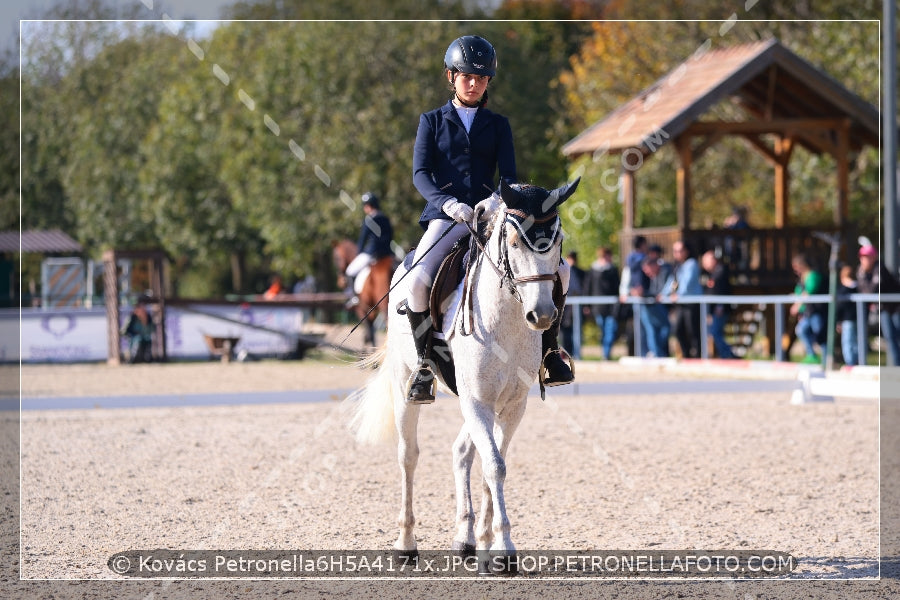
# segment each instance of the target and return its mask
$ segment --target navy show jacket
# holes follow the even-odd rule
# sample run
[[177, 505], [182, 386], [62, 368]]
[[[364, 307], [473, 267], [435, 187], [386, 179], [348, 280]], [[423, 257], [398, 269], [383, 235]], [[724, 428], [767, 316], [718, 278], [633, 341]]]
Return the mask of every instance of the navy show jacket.
[[425, 228], [429, 221], [436, 218], [450, 219], [440, 208], [447, 200], [454, 199], [473, 207], [496, 190], [494, 176], [499, 168], [499, 176], [511, 184], [516, 182], [515, 156], [511, 129], [507, 118], [481, 107], [477, 112], [467, 133], [452, 102], [448, 101], [445, 105], [421, 115], [414, 148], [413, 165], [413, 181], [416, 188], [426, 200], [426, 206], [418, 222]]
[[364, 220], [357, 246], [359, 253], [365, 252], [377, 259], [394, 254], [390, 244], [393, 236], [393, 232], [391, 223], [388, 217], [380, 211], [376, 211], [371, 215], [367, 215]]

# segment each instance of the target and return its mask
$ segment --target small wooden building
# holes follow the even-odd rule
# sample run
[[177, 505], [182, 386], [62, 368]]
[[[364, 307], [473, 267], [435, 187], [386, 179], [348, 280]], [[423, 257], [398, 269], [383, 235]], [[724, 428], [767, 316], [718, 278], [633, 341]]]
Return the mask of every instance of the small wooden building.
[[121, 361], [120, 346], [120, 294], [118, 264], [119, 258], [146, 262], [148, 274], [149, 298], [146, 299], [152, 308], [151, 313], [156, 328], [152, 341], [152, 353], [154, 360], [163, 362], [167, 361], [166, 330], [166, 305], [164, 277], [164, 271], [167, 258], [163, 250], [107, 250], [103, 252], [104, 275], [104, 300], [107, 316], [107, 363], [111, 365], [119, 365]]
[[[838, 200], [833, 210], [832, 227], [823, 232], [841, 234], [846, 247], [855, 248], [857, 229], [849, 220], [849, 174], [851, 157], [867, 145], [878, 146], [880, 121], [877, 109], [851, 92], [821, 70], [801, 58], [773, 39], [697, 53], [601, 120], [564, 145], [563, 153], [569, 157], [598, 153], [621, 153], [623, 166], [619, 180], [624, 206], [623, 230], [620, 239], [622, 257], [630, 250], [634, 236], [642, 235], [668, 249], [677, 238], [689, 241], [698, 252], [720, 247], [726, 241], [744, 248], [746, 263], [741, 265], [737, 292], [785, 292], [794, 282], [789, 260], [796, 253], [802, 251], [828, 256], [828, 245], [814, 237], [810, 228], [794, 227], [789, 221], [789, 168], [792, 152], [799, 144], [815, 154], [828, 153], [834, 157], [837, 167], [835, 175]], [[774, 168], [774, 228], [735, 230], [691, 228], [691, 165], [725, 136], [740, 136]], [[676, 173], [678, 223], [671, 227], [635, 229], [635, 181], [640, 167], [659, 147], [672, 142], [680, 159]], [[746, 121], [704, 120], [700, 118], [717, 103], [728, 98], [744, 109]]]

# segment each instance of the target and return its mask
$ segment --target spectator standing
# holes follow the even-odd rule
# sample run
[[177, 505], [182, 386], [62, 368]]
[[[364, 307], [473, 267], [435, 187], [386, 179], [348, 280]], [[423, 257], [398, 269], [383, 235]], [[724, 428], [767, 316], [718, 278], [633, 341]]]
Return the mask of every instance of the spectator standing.
[[[801, 362], [808, 364], [819, 364], [822, 360], [815, 350], [815, 346], [821, 344], [825, 329], [827, 304], [819, 303], [805, 303], [799, 298], [790, 308], [790, 314], [798, 319], [795, 331], [804, 346], [805, 355]], [[804, 296], [827, 293], [827, 279], [818, 271], [814, 269], [805, 254], [796, 254], [792, 261], [792, 267], [798, 278], [794, 293], [799, 296]]]
[[[635, 295], [639, 296], [643, 294], [643, 289], [646, 285], [646, 278], [643, 272], [642, 264], [647, 252], [648, 246], [647, 239], [640, 235], [635, 237], [632, 250], [628, 255], [625, 260], [620, 286], [620, 300], [625, 301], [628, 296]], [[633, 290], [639, 290], [634, 294]]]
[[[620, 302], [622, 306], [620, 313], [620, 320], [624, 326], [628, 347], [628, 355], [636, 356], [635, 347], [634, 331], [635, 313], [631, 303], [627, 303], [629, 297], [640, 297], [643, 293], [643, 289], [646, 285], [645, 276], [642, 269], [642, 263], [646, 255], [648, 243], [646, 237], [639, 235], [634, 238], [632, 251], [626, 256], [622, 269], [619, 292]], [[640, 332], [641, 340], [641, 348], [645, 351], [647, 347], [645, 333], [642, 328]]]
[[647, 346], [645, 350], [645, 356], [669, 357], [668, 340], [671, 328], [669, 320], [668, 306], [659, 302], [667, 277], [662, 268], [664, 262], [648, 253], [643, 262], [643, 271], [648, 281], [642, 297], [650, 301], [640, 306], [640, 321], [642, 330], [646, 333]]
[[[858, 293], [878, 293], [887, 294], [900, 293], [900, 282], [879, 262], [877, 250], [871, 245], [863, 245], [859, 251], [860, 266], [857, 272]], [[878, 314], [881, 326], [881, 334], [885, 341], [888, 352], [888, 366], [900, 366], [900, 303], [881, 303], [880, 310], [877, 303], [869, 304], [869, 314]]]
[[[562, 347], [571, 352], [573, 357], [577, 359], [581, 359], [581, 351], [580, 342], [574, 335], [574, 321], [573, 310], [581, 310], [581, 305], [573, 306], [567, 304], [564, 308], [560, 327]], [[568, 295], [578, 296], [583, 295], [585, 276], [585, 271], [577, 266], [577, 251], [571, 251], [567, 255], [566, 260], [570, 268], [570, 275]]]
[[858, 286], [852, 267], [846, 264], [840, 270], [837, 292], [838, 300], [836, 307], [836, 313], [837, 327], [840, 334], [842, 355], [844, 363], [851, 366], [859, 364], [859, 351], [857, 339], [857, 327], [855, 303], [849, 300], [840, 298], [857, 292]]
[[[732, 265], [740, 272], [745, 271], [748, 267], [748, 263], [749, 255], [747, 237], [736, 238], [729, 235], [724, 238], [724, 254], [728, 258], [728, 262]], [[749, 230], [750, 226], [747, 220], [747, 208], [744, 206], [732, 206], [731, 212], [730, 216], [726, 218], [723, 224], [725, 229], [732, 230]]]
[[[727, 267], [717, 257], [711, 249], [702, 255], [701, 260], [703, 270], [707, 272], [706, 292], [710, 295], [721, 296], [731, 295], [730, 275]], [[735, 358], [731, 346], [725, 341], [724, 330], [730, 311], [730, 307], [722, 302], [710, 305], [711, 321], [709, 332], [712, 337], [716, 356], [725, 359]]]
[[[617, 297], [620, 281], [619, 269], [612, 261], [612, 250], [608, 247], [599, 247], [597, 251], [597, 257], [586, 274], [585, 289], [585, 294], [591, 296]], [[603, 359], [610, 361], [612, 346], [618, 335], [618, 323], [621, 304], [598, 304], [592, 306], [592, 313], [598, 328]]]
[[678, 299], [683, 296], [688, 297], [702, 295], [703, 291], [700, 281], [700, 266], [692, 254], [690, 247], [684, 241], [678, 241], [673, 244], [672, 250], [675, 262], [674, 269], [663, 290], [663, 295], [676, 303], [672, 308], [674, 325], [673, 329], [683, 358], [698, 358], [700, 354], [699, 340], [700, 336], [700, 306], [694, 303], [686, 304], [677, 304]]
[[659, 275], [662, 279], [663, 283], [669, 279], [674, 269], [673, 265], [664, 260], [663, 255], [663, 250], [661, 246], [657, 244], [653, 244], [648, 247], [646, 255], [649, 258], [658, 262], [660, 266], [660, 273]]

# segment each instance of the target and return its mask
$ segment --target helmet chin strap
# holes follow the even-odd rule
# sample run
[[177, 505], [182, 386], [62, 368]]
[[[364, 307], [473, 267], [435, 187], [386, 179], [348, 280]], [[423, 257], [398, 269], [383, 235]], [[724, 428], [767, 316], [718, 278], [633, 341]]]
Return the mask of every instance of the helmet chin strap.
[[469, 108], [474, 108], [482, 106], [482, 99], [480, 99], [476, 102], [471, 104], [465, 101], [455, 92], [455, 97], [458, 102], [462, 105]]

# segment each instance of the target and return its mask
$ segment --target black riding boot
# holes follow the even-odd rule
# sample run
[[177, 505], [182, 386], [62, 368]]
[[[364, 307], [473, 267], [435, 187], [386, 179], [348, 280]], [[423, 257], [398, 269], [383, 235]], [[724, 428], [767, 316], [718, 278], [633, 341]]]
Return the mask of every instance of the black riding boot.
[[563, 296], [562, 305], [559, 309], [559, 315], [550, 328], [542, 332], [542, 347], [543, 365], [546, 371], [546, 375], [543, 382], [546, 387], [568, 384], [574, 381], [574, 375], [572, 370], [561, 357], [558, 342], [558, 338], [563, 309], [565, 302], [565, 296]]
[[432, 342], [432, 331], [430, 311], [417, 313], [407, 308], [407, 312], [418, 357], [418, 363], [413, 372], [408, 388], [407, 402], [415, 404], [430, 404], [436, 399], [433, 392], [434, 384], [434, 374], [429, 361]]

